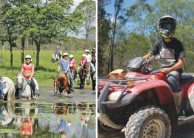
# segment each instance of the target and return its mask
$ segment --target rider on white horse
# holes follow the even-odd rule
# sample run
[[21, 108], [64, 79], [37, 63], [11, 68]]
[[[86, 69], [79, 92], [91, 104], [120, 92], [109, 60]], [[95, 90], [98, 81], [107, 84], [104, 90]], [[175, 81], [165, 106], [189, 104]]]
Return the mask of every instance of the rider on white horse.
[[[35, 92], [35, 84], [33, 79], [34, 71], [34, 64], [32, 63], [32, 59], [30, 55], [26, 55], [25, 60], [26, 63], [24, 64], [22, 64], [21, 72], [24, 78], [30, 80], [31, 83], [30, 84], [32, 91], [33, 99], [36, 99]], [[20, 98], [21, 94], [22, 93], [19, 93], [19, 97], [17, 98]]]

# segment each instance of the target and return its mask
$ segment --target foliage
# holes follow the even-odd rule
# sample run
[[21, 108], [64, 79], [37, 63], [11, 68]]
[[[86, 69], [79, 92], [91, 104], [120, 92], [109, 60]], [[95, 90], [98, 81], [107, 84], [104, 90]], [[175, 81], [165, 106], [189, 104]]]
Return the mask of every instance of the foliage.
[[[40, 48], [41, 44], [47, 43], [55, 39], [62, 39], [66, 36], [68, 32], [73, 31], [78, 32], [80, 25], [82, 25], [84, 19], [82, 13], [77, 11], [72, 13], [71, 8], [73, 4], [73, 0], [53, 0], [49, 1], [35, 0], [19, 0], [15, 1], [11, 0], [6, 0], [2, 1], [0, 11], [1, 9], [1, 19], [2, 25], [5, 31], [4, 31], [9, 37], [10, 47], [12, 47], [11, 43], [12, 44], [16, 38], [20, 36], [24, 37], [28, 37], [31, 41], [35, 43], [37, 52], [36, 53], [36, 65], [39, 66], [39, 58]], [[6, 35], [3, 36], [4, 39]], [[11, 48], [10, 51], [12, 53]]]
[[79, 12], [83, 13], [83, 14], [85, 18], [84, 26], [85, 30], [85, 40], [86, 38], [85, 48], [89, 47], [88, 46], [88, 39], [90, 36], [90, 34], [93, 34], [95, 36], [96, 33], [95, 28], [93, 32], [92, 30], [94, 25], [92, 24], [95, 24], [96, 18], [96, 2], [92, 0], [85, 0], [82, 2], [77, 6], [75, 11], [79, 11]]
[[[157, 24], [159, 18], [165, 15], [171, 15], [176, 19], [177, 23], [176, 31], [174, 36], [180, 40], [183, 44], [186, 51], [186, 72], [193, 72], [194, 65], [192, 62], [194, 55], [192, 51], [194, 51], [193, 47], [194, 39], [194, 8], [193, 10], [194, 5], [193, 0], [178, 0], [174, 1], [168, 0], [165, 1], [161, 0], [156, 0], [155, 3], [150, 4], [145, 0], [138, 0], [130, 6], [121, 12], [118, 19], [118, 24], [123, 24], [116, 27], [117, 31], [116, 36], [115, 45], [114, 62], [114, 68], [123, 68], [127, 61], [136, 56], [142, 56], [146, 54], [150, 49], [151, 51], [152, 46], [160, 37], [158, 33]], [[107, 38], [106, 35], [107, 34], [111, 35], [111, 30], [107, 30], [107, 26], [104, 25], [100, 26], [99, 24], [99, 33], [105, 31], [106, 33], [99, 35], [99, 42], [101, 39], [101, 43], [99, 43], [99, 50], [103, 49], [102, 53], [98, 53], [105, 59], [108, 59], [109, 55], [109, 44], [111, 41], [110, 39], [105, 41], [103, 38]], [[106, 60], [102, 60], [99, 64], [99, 68], [103, 67], [108, 62]], [[101, 16], [104, 17], [108, 14], [105, 12], [100, 12], [104, 15]], [[100, 72], [99, 76], [105, 75], [104, 72]], [[103, 46], [103, 41], [107, 43]], [[123, 1], [127, 2], [126, 0]]]

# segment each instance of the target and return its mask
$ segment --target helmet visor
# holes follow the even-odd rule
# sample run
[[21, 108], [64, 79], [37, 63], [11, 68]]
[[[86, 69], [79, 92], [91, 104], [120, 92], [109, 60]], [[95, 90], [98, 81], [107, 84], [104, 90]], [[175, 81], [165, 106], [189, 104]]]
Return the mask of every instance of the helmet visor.
[[171, 31], [175, 29], [175, 28], [174, 24], [170, 23], [162, 23], [161, 25], [160, 23], [160, 28], [164, 30], [168, 30]]

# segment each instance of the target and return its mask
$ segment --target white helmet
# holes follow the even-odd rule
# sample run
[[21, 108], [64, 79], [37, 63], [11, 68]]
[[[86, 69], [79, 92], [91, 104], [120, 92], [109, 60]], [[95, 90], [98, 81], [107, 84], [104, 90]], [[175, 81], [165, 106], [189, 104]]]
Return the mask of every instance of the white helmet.
[[85, 57], [87, 55], [83, 54], [82, 57]]
[[72, 54], [68, 57], [73, 58], [74, 56]]
[[26, 55], [25, 58], [26, 59], [31, 59], [32, 62], [32, 59], [30, 55]]
[[68, 56], [68, 53], [66, 52], [62, 54], [64, 55], [62, 56]]
[[87, 49], [85, 49], [85, 52], [91, 52]]

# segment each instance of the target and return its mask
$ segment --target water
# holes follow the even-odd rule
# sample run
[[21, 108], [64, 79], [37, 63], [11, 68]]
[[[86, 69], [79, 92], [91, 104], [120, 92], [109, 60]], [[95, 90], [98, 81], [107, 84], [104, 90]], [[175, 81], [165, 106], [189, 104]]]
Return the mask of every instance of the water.
[[15, 103], [0, 103], [0, 138], [22, 138], [20, 137], [29, 138], [27, 137], [36, 138], [95, 138], [96, 134], [95, 129], [95, 118], [96, 114], [95, 111], [96, 105], [95, 107], [95, 102], [82, 102], [56, 103], [24, 102], [19, 102]]

